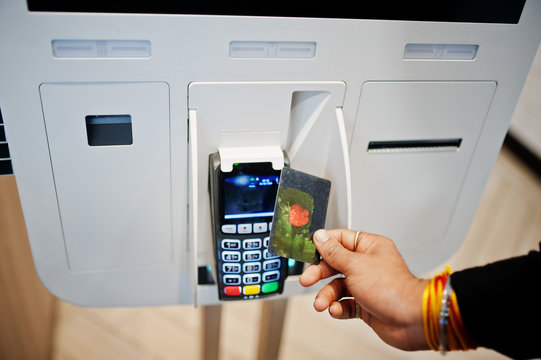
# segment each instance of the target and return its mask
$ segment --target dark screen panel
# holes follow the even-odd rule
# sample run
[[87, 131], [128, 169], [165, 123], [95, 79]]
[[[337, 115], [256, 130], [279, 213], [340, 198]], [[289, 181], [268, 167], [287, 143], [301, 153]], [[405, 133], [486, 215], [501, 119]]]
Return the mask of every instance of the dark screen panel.
[[433, 0], [409, 1], [362, 1], [335, 3], [299, 0], [295, 1], [221, 1], [217, 2], [211, 1], [154, 0], [144, 1], [84, 0], [68, 2], [57, 0], [28, 0], [29, 11], [89, 12], [108, 13], [140, 13], [173, 14], [227, 15], [250, 16], [303, 17], [320, 18], [370, 19], [391, 20], [486, 23], [505, 23], [514, 24], [518, 23], [526, 0], [459, 0], [437, 1]]

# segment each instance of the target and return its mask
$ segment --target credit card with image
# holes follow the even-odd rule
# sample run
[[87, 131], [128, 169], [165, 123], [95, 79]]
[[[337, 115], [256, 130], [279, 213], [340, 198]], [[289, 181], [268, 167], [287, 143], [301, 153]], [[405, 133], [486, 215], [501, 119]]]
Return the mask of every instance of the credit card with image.
[[312, 238], [315, 231], [324, 228], [331, 185], [331, 181], [290, 168], [284, 167], [281, 172], [275, 205], [268, 250], [270, 253], [312, 264], [318, 263], [320, 258]]

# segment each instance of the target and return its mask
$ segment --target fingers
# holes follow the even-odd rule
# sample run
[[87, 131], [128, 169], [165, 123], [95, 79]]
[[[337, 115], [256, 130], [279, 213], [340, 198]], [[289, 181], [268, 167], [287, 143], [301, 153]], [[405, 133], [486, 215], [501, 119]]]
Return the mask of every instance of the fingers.
[[[336, 275], [338, 271], [327, 263], [324, 259], [318, 265], [311, 265], [306, 268], [301, 276], [300, 275], [299, 281], [301, 285], [306, 287], [314, 284], [320, 280]], [[331, 230], [327, 232], [324, 230], [318, 230], [314, 235], [314, 239], [316, 242], [318, 238], [324, 237], [324, 238], [330, 235], [336, 238], [338, 242], [342, 244], [347, 250], [353, 251], [356, 244], [355, 237], [359, 234], [351, 230]]]
[[346, 298], [351, 296], [344, 282], [344, 278], [340, 278], [334, 280], [319, 291], [314, 302], [314, 307], [316, 311], [321, 312], [327, 309], [332, 317], [336, 319], [349, 319], [360, 315], [360, 307], [358, 307], [356, 301], [352, 298]]
[[349, 298], [347, 299], [343, 299], [339, 301], [333, 302], [329, 308], [329, 312], [332, 317], [336, 319], [350, 319], [360, 316], [357, 313], [357, 304], [354, 298]]
[[335, 238], [344, 248], [354, 252], [363, 253], [367, 253], [371, 252], [376, 248], [383, 246], [387, 246], [393, 243], [391, 240], [381, 235], [360, 231], [356, 232], [348, 229], [334, 229], [332, 230], [321, 230], [315, 231], [327, 231], [327, 232], [331, 238]]
[[[323, 239], [333, 238], [346, 249], [354, 252], [358, 246], [357, 238], [361, 238], [363, 233], [357, 232], [350, 230], [342, 230], [318, 230], [314, 235], [314, 241], [316, 244]], [[336, 275], [339, 271], [324, 260], [322, 260], [318, 265], [311, 265], [306, 268], [299, 279], [300, 284], [305, 287], [313, 285], [320, 280]], [[325, 260], [325, 255], [322, 256]]]
[[343, 278], [337, 278], [332, 281], [328, 284], [322, 288], [316, 296], [314, 303], [314, 308], [319, 312], [323, 311], [329, 308], [333, 302], [337, 301], [342, 298], [350, 296], [346, 286]]
[[[328, 232], [325, 230], [317, 230], [314, 235], [314, 242], [318, 251], [325, 262], [331, 267], [347, 276], [351, 272], [352, 267], [356, 265], [354, 261], [356, 254], [350, 250], [354, 250], [355, 236], [356, 232], [350, 231], [341, 231], [337, 234]], [[344, 247], [345, 244], [348, 248]]]
[[305, 287], [312, 286], [320, 280], [336, 275], [338, 272], [333, 268], [328, 265], [325, 261], [321, 261], [318, 265], [310, 265], [304, 270], [303, 274], [299, 277], [299, 281], [301, 285]]
[[361, 233], [346, 229], [340, 229], [326, 230], [323, 229], [316, 231], [314, 235], [314, 240], [316, 236], [320, 237], [325, 236], [322, 232], [327, 232], [328, 236], [335, 239], [346, 249], [352, 251], [356, 251], [356, 244], [357, 246], [356, 238], [358, 238]]

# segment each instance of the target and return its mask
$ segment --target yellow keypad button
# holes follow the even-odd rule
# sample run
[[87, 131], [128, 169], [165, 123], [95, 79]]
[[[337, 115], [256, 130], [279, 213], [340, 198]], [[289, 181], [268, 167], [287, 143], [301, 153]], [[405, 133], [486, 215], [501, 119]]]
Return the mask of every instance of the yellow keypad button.
[[260, 285], [248, 285], [243, 287], [243, 291], [244, 295], [255, 295], [260, 293]]

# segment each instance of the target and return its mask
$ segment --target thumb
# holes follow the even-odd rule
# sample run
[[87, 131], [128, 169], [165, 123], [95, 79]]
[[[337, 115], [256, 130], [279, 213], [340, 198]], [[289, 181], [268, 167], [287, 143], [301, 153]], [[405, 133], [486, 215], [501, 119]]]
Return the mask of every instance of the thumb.
[[314, 234], [314, 242], [318, 251], [325, 262], [338, 271], [347, 276], [351, 267], [356, 254], [348, 250], [335, 238], [330, 236], [330, 235], [326, 230], [322, 229], [316, 231]]

